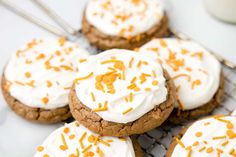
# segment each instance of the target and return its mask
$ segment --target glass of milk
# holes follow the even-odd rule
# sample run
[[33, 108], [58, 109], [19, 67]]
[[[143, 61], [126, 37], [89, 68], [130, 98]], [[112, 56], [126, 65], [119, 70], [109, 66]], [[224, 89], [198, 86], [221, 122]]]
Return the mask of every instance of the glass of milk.
[[235, 23], [236, 23], [236, 0], [204, 0], [207, 9], [210, 13], [211, 14], [217, 18], [226, 22]]

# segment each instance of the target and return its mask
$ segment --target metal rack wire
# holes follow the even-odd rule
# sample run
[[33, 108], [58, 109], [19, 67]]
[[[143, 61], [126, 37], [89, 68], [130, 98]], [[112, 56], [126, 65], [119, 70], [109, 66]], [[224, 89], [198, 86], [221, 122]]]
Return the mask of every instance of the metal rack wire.
[[[187, 124], [179, 125], [175, 126], [171, 124], [167, 123], [164, 124], [164, 125], [147, 133], [140, 135], [137, 137], [140, 144], [145, 153], [145, 157], [164, 157], [170, 143], [173, 137], [177, 134], [178, 134], [179, 130]], [[225, 90], [224, 99], [220, 106], [215, 109], [210, 115], [222, 114], [229, 115], [236, 107], [236, 71], [222, 64], [224, 74], [225, 78]]]
[[[186, 125], [186, 124], [175, 126], [169, 123], [165, 123], [160, 127], [144, 134], [136, 136], [141, 146], [145, 153], [145, 157], [164, 157], [171, 141], [174, 136], [178, 133], [180, 129]], [[224, 100], [219, 107], [216, 108], [210, 115], [222, 114], [229, 115], [236, 107], [236, 65], [235, 65], [219, 56], [214, 53], [212, 53], [222, 64], [224, 74], [225, 78], [225, 89]], [[38, 19], [18, 8], [14, 5], [8, 2], [7, 0], [3, 1], [0, 0], [1, 4], [3, 5], [20, 16], [35, 24], [56, 35], [57, 36], [66, 36], [68, 40], [76, 41], [89, 51], [94, 53], [97, 52], [96, 48], [90, 46], [84, 37], [79, 33], [70, 38], [65, 35], [65, 32], [56, 29], [44, 22]], [[187, 36], [172, 30], [173, 35], [179, 38], [191, 40]], [[56, 20], [62, 20], [60, 18]]]

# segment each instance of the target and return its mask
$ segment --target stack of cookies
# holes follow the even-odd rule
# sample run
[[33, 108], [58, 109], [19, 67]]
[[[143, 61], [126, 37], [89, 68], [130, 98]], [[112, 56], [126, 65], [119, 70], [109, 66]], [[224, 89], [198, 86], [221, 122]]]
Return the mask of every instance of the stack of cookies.
[[[167, 18], [159, 1], [151, 0], [90, 0], [84, 13], [82, 31], [89, 41], [99, 49], [106, 50], [96, 55], [91, 55], [81, 47], [62, 38], [56, 40], [52, 39], [32, 40], [14, 53], [5, 68], [2, 79], [2, 92], [11, 109], [21, 116], [29, 120], [44, 123], [55, 123], [65, 121], [73, 117], [75, 121], [65, 125], [52, 133], [37, 149], [35, 157], [77, 157], [81, 156], [88, 157], [142, 157], [143, 153], [137, 141], [129, 136], [144, 133], [157, 127], [166, 121], [176, 124], [182, 123], [210, 113], [216, 106], [220, 104], [223, 93], [224, 80], [220, 63], [206, 50], [194, 42], [171, 38], [163, 38], [168, 32]], [[192, 156], [224, 156], [228, 153], [235, 157], [233, 140], [236, 136], [234, 125], [236, 121], [231, 117], [216, 116], [196, 122], [188, 128], [183, 130], [173, 141], [168, 152], [167, 157]], [[216, 128], [221, 128], [213, 134], [212, 131]], [[219, 144], [225, 147], [228, 151], [224, 151]]]

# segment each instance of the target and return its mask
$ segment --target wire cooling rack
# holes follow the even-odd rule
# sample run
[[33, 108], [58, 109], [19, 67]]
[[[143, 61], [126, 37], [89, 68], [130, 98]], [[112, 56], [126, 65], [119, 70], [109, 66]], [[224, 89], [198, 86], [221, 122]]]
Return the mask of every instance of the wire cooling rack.
[[[145, 153], [145, 157], [164, 157], [171, 141], [174, 136], [179, 132], [181, 128], [187, 125], [187, 123], [182, 125], [173, 125], [169, 123], [164, 123], [162, 126], [144, 134], [136, 136], [142, 148]], [[225, 92], [223, 101], [220, 106], [219, 106], [209, 115], [223, 114], [227, 115], [231, 114], [236, 107], [236, 65], [235, 65], [214, 53], [212, 53], [221, 63], [223, 68], [223, 72], [225, 77]], [[12, 4], [7, 1], [1, 3], [13, 12], [20, 16], [54, 34], [58, 36], [64, 35], [62, 32], [53, 27], [49, 26], [39, 19], [34, 19], [36, 18], [31, 16], [33, 15], [29, 15], [22, 10], [18, 8], [13, 4]], [[92, 54], [99, 52], [96, 48], [90, 46], [88, 42], [81, 33], [71, 34], [72, 36], [65, 35], [67, 39], [79, 43], [79, 45], [87, 49]], [[171, 30], [173, 36], [183, 39], [191, 40], [185, 35], [175, 31]], [[50, 10], [55, 16], [59, 16]], [[61, 20], [63, 19], [56, 17], [58, 18], [54, 20]], [[46, 8], [40, 4], [43, 9]], [[58, 22], [64, 22], [63, 20]], [[46, 7], [47, 11], [49, 8]]]
[[[177, 134], [183, 126], [187, 125], [187, 123], [182, 125], [173, 125], [169, 123], [165, 123], [160, 127], [144, 134], [140, 135], [137, 136], [139, 142], [142, 148], [145, 153], [145, 157], [164, 157], [171, 141], [173, 137]], [[236, 71], [222, 64], [223, 66], [223, 70], [225, 78], [225, 92], [223, 101], [220, 106], [215, 109], [211, 114], [211, 115], [222, 114], [229, 115], [236, 107]]]
[[[191, 123], [191, 120], [190, 122], [182, 124], [183, 125], [174, 125], [170, 123], [166, 122], [161, 126], [148, 132], [144, 134], [138, 135], [136, 137], [138, 140], [145, 154], [145, 157], [164, 157], [171, 141], [174, 136], [178, 134], [181, 128], [185, 126], [189, 123]], [[222, 103], [210, 114], [204, 116], [221, 114], [228, 115], [230, 115], [236, 107], [236, 66], [230, 62], [226, 60], [212, 52], [213, 55], [221, 62], [224, 75], [225, 79], [225, 92], [224, 94]], [[80, 34], [77, 39], [76, 42], [77, 42], [88, 50], [93, 54], [99, 52], [97, 49], [89, 45], [89, 44], [84, 37]], [[172, 35], [169, 37], [176, 37], [181, 39], [190, 40], [187, 36], [179, 33], [172, 30]]]

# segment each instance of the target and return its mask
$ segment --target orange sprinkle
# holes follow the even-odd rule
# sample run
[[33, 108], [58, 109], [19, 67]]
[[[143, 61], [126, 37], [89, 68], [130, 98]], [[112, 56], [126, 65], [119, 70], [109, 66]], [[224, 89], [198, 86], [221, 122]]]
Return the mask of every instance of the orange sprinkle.
[[158, 85], [158, 81], [156, 80], [155, 79], [152, 83], [153, 86], [157, 86]]
[[187, 155], [187, 157], [191, 157], [192, 151], [192, 149], [190, 149]]
[[25, 84], [31, 87], [35, 87], [34, 86], [35, 81], [33, 80], [29, 81], [31, 82], [29, 82]]
[[99, 138], [98, 141], [103, 144], [109, 147], [110, 147], [110, 144], [103, 140]]
[[197, 151], [201, 152], [205, 150], [207, 148], [205, 146], [201, 148]]
[[65, 127], [63, 131], [65, 134], [69, 133], [69, 128], [67, 127]]
[[76, 78], [75, 81], [78, 82], [80, 80], [84, 80], [90, 78], [93, 74], [93, 72], [92, 72], [86, 76], [80, 78]]
[[49, 157], [49, 155], [48, 154], [44, 154], [43, 157]]
[[84, 132], [82, 136], [80, 137], [79, 142], [82, 149], [84, 148], [83, 141], [87, 134], [87, 132]]
[[207, 154], [208, 153], [212, 153], [213, 152], [213, 148], [211, 147], [210, 147], [206, 149]]
[[130, 102], [134, 101], [133, 100], [133, 93], [130, 93], [129, 98]]
[[131, 81], [131, 83], [134, 83], [135, 82], [137, 78], [135, 76]]
[[176, 142], [183, 148], [185, 148], [185, 146], [182, 142], [182, 141], [177, 138], [175, 138]]
[[134, 60], [134, 58], [133, 56], [129, 62], [129, 68], [131, 68]]
[[37, 149], [38, 152], [42, 152], [44, 149], [44, 147], [42, 146], [38, 146]]
[[159, 49], [156, 47], [150, 48], [152, 47], [148, 48], [146, 49], [148, 50], [152, 50], [150, 51], [158, 52]]
[[191, 145], [195, 146], [199, 145], [199, 142], [197, 141], [195, 142]]
[[154, 70], [152, 70], [153, 77], [156, 78], [157, 76]]
[[91, 144], [92, 143], [95, 141], [95, 136], [94, 135], [90, 135], [88, 138], [88, 140]]
[[84, 157], [93, 157], [94, 155], [94, 153], [90, 151], [88, 153], [87, 151], [84, 155]]
[[62, 55], [60, 54], [62, 53], [58, 50], [54, 53], [58, 56]]
[[236, 132], [235, 134], [232, 130], [228, 130], [227, 129], [226, 134], [230, 139], [232, 139], [236, 138]]
[[76, 148], [76, 156], [75, 154], [71, 154], [67, 157], [79, 157], [79, 153], [80, 155], [78, 148]]
[[95, 102], [96, 100], [94, 95], [92, 91], [91, 94], [91, 96], [93, 101]]
[[131, 107], [121, 113], [124, 115], [128, 113], [134, 109]]
[[60, 67], [68, 71], [73, 71], [73, 68], [69, 66], [65, 65], [61, 65]]
[[70, 140], [74, 139], [75, 137], [74, 133], [73, 135], [72, 133], [69, 137]]
[[186, 70], [190, 72], [193, 70], [189, 67], [186, 67]]
[[187, 54], [188, 52], [188, 50], [184, 48], [182, 48], [181, 53], [183, 54]]
[[26, 78], [30, 78], [31, 77], [31, 73], [30, 72], [26, 72], [25, 75]]
[[216, 157], [220, 157], [220, 154], [223, 153], [223, 150], [219, 149], [220, 148], [216, 148], [217, 152], [217, 154], [218, 156]]
[[197, 137], [201, 137], [202, 136], [202, 132], [198, 132], [194, 135]]
[[142, 63], [142, 61], [139, 61], [137, 65], [137, 68], [141, 68], [140, 67]]
[[145, 88], [145, 91], [151, 91], [151, 88]]
[[201, 84], [201, 80], [196, 80], [192, 82], [192, 84], [191, 88], [194, 89], [195, 85], [200, 85]]
[[19, 81], [15, 81], [16, 84], [24, 86], [24, 83], [23, 83]]
[[188, 81], [191, 81], [191, 76], [187, 74], [181, 74], [174, 76], [172, 79], [174, 80], [180, 77], [187, 77]]
[[99, 104], [99, 108], [94, 109], [94, 112], [106, 111], [108, 108], [107, 107], [107, 103], [109, 102], [105, 101], [103, 108], [102, 106], [101, 108]]
[[160, 45], [163, 47], [167, 47], [167, 43], [162, 39], [158, 40], [160, 41]]
[[124, 98], [127, 103], [129, 102], [128, 98], [126, 97]]
[[217, 136], [212, 138], [214, 140], [223, 139], [227, 137], [225, 136]]
[[197, 52], [192, 54], [191, 53], [191, 57], [196, 57], [194, 56], [199, 57], [199, 59], [202, 59], [203, 57], [203, 52]]
[[50, 100], [46, 97], [45, 97], [41, 99], [44, 104], [47, 104], [49, 101]]
[[87, 59], [80, 59], [79, 62], [82, 63], [87, 61]]
[[[82, 153], [85, 153], [92, 147], [91, 143], [90, 145], [83, 149]], [[90, 154], [90, 156], [91, 156], [91, 155]]]
[[52, 85], [52, 82], [48, 80], [47, 81], [47, 86], [49, 89]]
[[137, 52], [141, 49], [139, 48], [134, 48], [133, 50], [136, 52]]
[[99, 157], [103, 157], [103, 153], [104, 154], [100, 148], [98, 146], [96, 150], [96, 151], [99, 155]]
[[30, 60], [26, 59], [25, 62], [27, 64], [31, 64], [33, 62]]
[[39, 54], [36, 58], [36, 60], [44, 59], [45, 57], [45, 55], [41, 53], [42, 54]]
[[204, 122], [204, 126], [210, 125], [210, 122], [206, 122], [205, 124]]
[[59, 148], [64, 151], [68, 149], [68, 148], [65, 138], [63, 134], [61, 134], [61, 138], [63, 143], [62, 146], [61, 144]]
[[65, 38], [63, 37], [62, 37], [58, 39], [58, 42], [60, 46], [64, 46], [65, 42]]
[[226, 146], [229, 142], [230, 141], [226, 141], [222, 143], [222, 146]]
[[71, 86], [67, 87], [64, 87], [64, 90], [70, 90], [71, 88]]
[[61, 57], [60, 62], [62, 62], [66, 59], [62, 58]]
[[233, 129], [234, 127], [234, 125], [230, 122], [228, 123], [227, 123], [226, 127], [229, 129]]
[[113, 63], [120, 62], [121, 62], [121, 61], [113, 59], [109, 60], [106, 60], [101, 62], [101, 64]]

